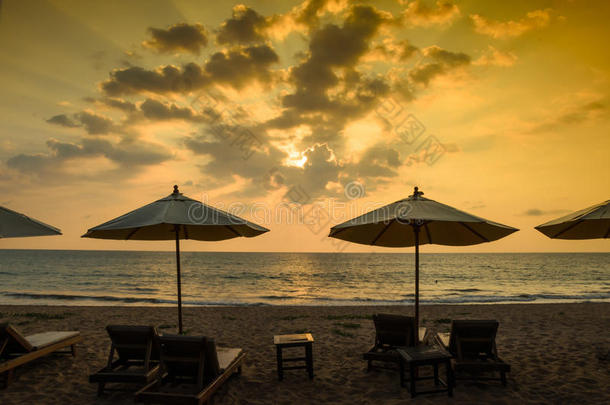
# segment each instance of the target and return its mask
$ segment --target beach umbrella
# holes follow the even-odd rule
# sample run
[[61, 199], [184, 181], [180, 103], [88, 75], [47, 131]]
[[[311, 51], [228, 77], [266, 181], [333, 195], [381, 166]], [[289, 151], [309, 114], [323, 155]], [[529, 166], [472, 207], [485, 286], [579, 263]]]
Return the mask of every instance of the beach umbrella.
[[178, 191], [178, 186], [174, 186], [173, 193], [168, 196], [90, 229], [82, 237], [105, 239], [132, 240], [175, 240], [177, 271], [177, 282], [179, 333], [183, 333], [181, 290], [180, 255], [179, 239], [190, 239], [204, 241], [217, 241], [239, 237], [255, 237], [270, 230], [224, 211], [217, 209], [185, 196]]
[[423, 193], [415, 187], [413, 195], [406, 198], [367, 213], [331, 228], [329, 236], [335, 238], [366, 245], [393, 247], [406, 247], [415, 246], [415, 322], [419, 327], [419, 245], [432, 244], [456, 246], [473, 245], [497, 240], [519, 230], [518, 229], [481, 218], [429, 199], [422, 197]]
[[0, 206], [0, 238], [26, 237], [39, 236], [61, 235], [61, 231], [54, 227], [15, 211]]
[[610, 200], [609, 200], [573, 213], [537, 226], [534, 228], [550, 238], [565, 239], [586, 239], [609, 238], [610, 232]]

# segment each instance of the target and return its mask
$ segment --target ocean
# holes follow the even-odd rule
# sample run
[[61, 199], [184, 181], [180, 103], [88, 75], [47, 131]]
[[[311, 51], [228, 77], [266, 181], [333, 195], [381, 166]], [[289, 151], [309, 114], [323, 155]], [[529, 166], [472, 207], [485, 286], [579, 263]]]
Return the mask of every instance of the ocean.
[[[191, 306], [232, 305], [388, 305], [412, 303], [414, 298], [414, 253], [267, 253], [181, 252], [183, 304]], [[71, 305], [176, 305], [176, 268], [174, 252], [36, 250], [0, 250], [0, 304]], [[445, 304], [524, 303], [610, 301], [610, 253], [450, 253], [425, 253], [420, 255], [420, 304]]]

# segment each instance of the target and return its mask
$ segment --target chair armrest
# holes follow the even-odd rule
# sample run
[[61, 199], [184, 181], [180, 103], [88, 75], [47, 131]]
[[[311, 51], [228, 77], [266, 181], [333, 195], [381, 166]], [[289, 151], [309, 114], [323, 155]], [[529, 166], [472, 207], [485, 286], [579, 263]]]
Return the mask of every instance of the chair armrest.
[[435, 340], [437, 344], [441, 345], [442, 347], [447, 348], [449, 347], [450, 339], [450, 333], [446, 333], [438, 332], [435, 336]]

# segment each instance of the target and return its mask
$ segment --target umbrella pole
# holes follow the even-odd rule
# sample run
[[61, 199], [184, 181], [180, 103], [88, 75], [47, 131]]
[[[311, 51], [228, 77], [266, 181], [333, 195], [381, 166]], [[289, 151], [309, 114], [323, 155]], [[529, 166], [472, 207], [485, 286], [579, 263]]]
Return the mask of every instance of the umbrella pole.
[[415, 324], [416, 328], [415, 333], [415, 340], [418, 345], [419, 341], [419, 230], [420, 232], [419, 226], [414, 226], [415, 246]]
[[183, 334], [182, 312], [181, 293], [181, 283], [180, 262], [180, 258], [179, 235], [179, 226], [176, 226], [175, 235], [176, 233], [176, 252], [177, 274], [177, 282], [178, 304], [179, 330], [179, 334]]

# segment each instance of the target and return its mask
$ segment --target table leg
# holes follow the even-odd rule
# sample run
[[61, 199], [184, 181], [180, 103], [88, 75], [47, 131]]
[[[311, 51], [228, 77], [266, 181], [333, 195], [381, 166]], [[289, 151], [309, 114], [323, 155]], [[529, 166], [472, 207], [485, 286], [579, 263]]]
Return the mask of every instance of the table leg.
[[309, 376], [309, 379], [313, 379], [314, 376], [313, 371], [313, 360], [312, 345], [313, 344], [310, 343], [306, 344], [306, 356], [307, 368]]
[[448, 396], [451, 397], [453, 396], [453, 386], [454, 382], [453, 371], [451, 365], [451, 361], [447, 360], [445, 363], [447, 377], [447, 384]]
[[410, 362], [410, 370], [409, 368], [410, 377], [409, 375], [410, 381], [410, 388], [411, 396], [413, 399], [416, 395], [416, 387], [415, 383], [416, 379], [417, 369], [413, 362]]
[[276, 345], [277, 368], [279, 382], [283, 380], [283, 366], [282, 351], [282, 347], [278, 345], [277, 347]]

